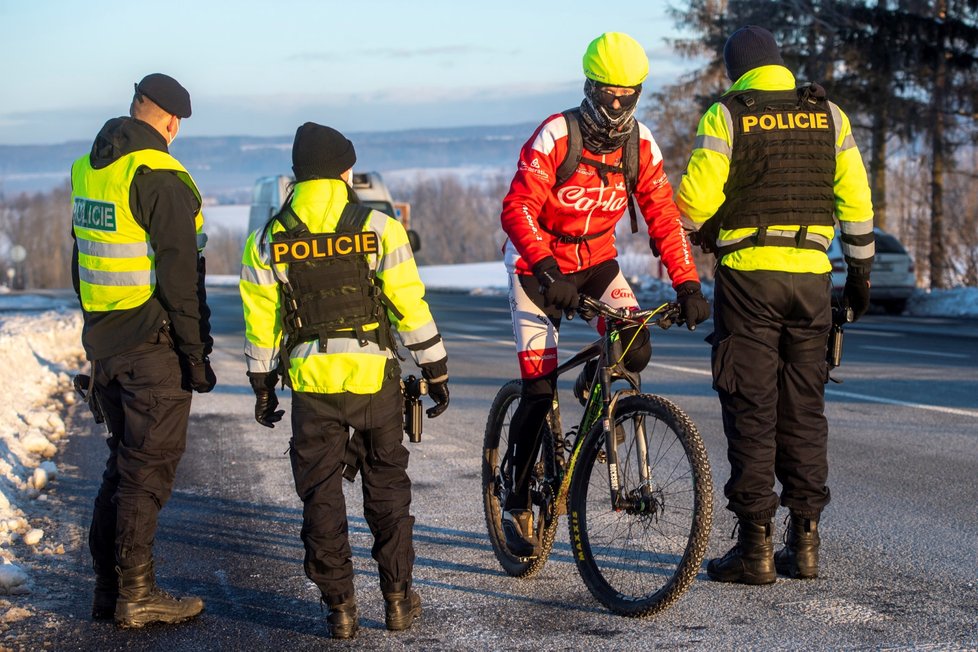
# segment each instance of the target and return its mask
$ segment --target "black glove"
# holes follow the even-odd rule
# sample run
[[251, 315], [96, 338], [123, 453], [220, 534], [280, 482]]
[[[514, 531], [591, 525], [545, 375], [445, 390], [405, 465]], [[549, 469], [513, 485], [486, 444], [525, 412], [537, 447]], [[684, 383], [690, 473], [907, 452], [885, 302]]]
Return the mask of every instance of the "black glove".
[[281, 421], [285, 410], [276, 410], [279, 404], [275, 393], [275, 387], [278, 381], [278, 376], [277, 372], [258, 373], [248, 372], [249, 381], [256, 397], [255, 410], [255, 420], [265, 427], [274, 428], [274, 424]]
[[428, 394], [436, 404], [432, 407], [427, 409], [426, 413], [429, 418], [434, 418], [440, 415], [448, 408], [449, 400], [447, 359], [443, 359], [436, 362], [421, 364], [422, 377], [428, 382]]
[[677, 301], [680, 306], [680, 320], [685, 323], [690, 331], [695, 330], [696, 325], [710, 318], [710, 305], [702, 293], [700, 282], [687, 281], [676, 287]]
[[568, 314], [568, 318], [572, 318], [573, 312], [579, 305], [579, 293], [577, 287], [567, 279], [565, 275], [560, 271], [557, 261], [552, 257], [548, 257], [533, 265], [533, 273], [540, 285], [541, 291], [545, 298], [545, 303], [554, 307]]
[[199, 393], [205, 393], [209, 392], [215, 387], [217, 380], [208, 358], [204, 357], [201, 361], [188, 360], [186, 365], [188, 372], [188, 381], [191, 389]]
[[429, 383], [428, 388], [428, 395], [436, 403], [433, 407], [426, 409], [427, 418], [435, 418], [443, 413], [447, 408], [449, 404], [449, 396], [448, 381], [434, 383]]
[[868, 309], [870, 301], [870, 280], [868, 276], [853, 274], [848, 274], [846, 280], [843, 293], [843, 306], [852, 309], [852, 321], [858, 320]]

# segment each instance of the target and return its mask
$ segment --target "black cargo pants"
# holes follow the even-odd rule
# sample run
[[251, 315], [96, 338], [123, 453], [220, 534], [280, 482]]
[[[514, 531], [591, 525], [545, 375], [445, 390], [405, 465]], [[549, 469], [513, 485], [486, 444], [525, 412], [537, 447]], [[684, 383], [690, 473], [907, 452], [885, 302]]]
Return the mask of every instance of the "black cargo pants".
[[397, 374], [389, 374], [380, 391], [372, 396], [349, 393], [327, 394], [292, 392], [292, 435], [290, 454], [296, 490], [303, 503], [303, 522], [300, 535], [305, 549], [305, 573], [320, 589], [328, 604], [335, 604], [354, 596], [353, 569], [346, 508], [342, 487], [345, 452], [351, 428], [362, 432], [364, 447], [361, 471], [364, 515], [374, 539], [372, 554], [378, 565], [382, 592], [392, 590], [395, 584], [411, 581], [414, 558], [412, 535], [414, 519], [410, 514], [411, 484], [407, 471], [409, 454], [403, 443], [403, 402]]
[[725, 486], [728, 508], [743, 519], [770, 520], [777, 511], [778, 497], [774, 490], [775, 476], [782, 486], [780, 503], [802, 517], [816, 518], [829, 501], [827, 449], [828, 430], [824, 412], [824, 385], [827, 380], [826, 347], [831, 321], [831, 290], [829, 274], [808, 274], [767, 271], [737, 271], [719, 265], [715, 285], [712, 360], [714, 386], [720, 400], [731, 474]]
[[192, 393], [183, 387], [181, 366], [168, 331], [161, 330], [147, 341], [126, 352], [94, 362], [95, 389], [99, 394], [111, 433], [107, 440], [109, 453], [95, 505], [89, 536], [89, 545], [97, 573], [114, 575], [115, 565], [128, 569], [150, 561], [159, 512], [170, 498], [177, 466], [185, 449]]

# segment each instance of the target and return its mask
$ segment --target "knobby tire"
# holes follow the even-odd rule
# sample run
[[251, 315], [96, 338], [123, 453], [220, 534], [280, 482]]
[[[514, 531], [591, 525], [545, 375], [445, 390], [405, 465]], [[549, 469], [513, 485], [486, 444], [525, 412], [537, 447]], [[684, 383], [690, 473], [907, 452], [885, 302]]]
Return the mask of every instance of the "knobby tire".
[[[616, 432], [625, 434], [617, 448], [623, 494], [647, 497], [658, 509], [611, 510], [604, 438], [600, 423], [589, 431], [571, 480], [569, 526], [573, 554], [579, 571], [590, 592], [611, 611], [624, 616], [641, 617], [653, 615], [672, 605], [694, 581], [707, 548], [712, 516], [712, 482], [707, 453], [695, 425], [685, 413], [669, 400], [649, 394], [622, 398], [615, 411]], [[634, 432], [637, 421], [644, 424], [650, 480], [641, 480]]]

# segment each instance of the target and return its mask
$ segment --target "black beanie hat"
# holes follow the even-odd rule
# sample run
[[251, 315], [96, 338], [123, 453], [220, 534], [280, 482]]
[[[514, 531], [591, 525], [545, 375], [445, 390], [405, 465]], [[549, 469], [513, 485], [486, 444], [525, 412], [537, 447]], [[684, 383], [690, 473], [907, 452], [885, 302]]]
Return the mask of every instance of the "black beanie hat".
[[166, 112], [182, 119], [191, 117], [191, 104], [189, 92], [173, 78], [161, 73], [153, 73], [146, 76], [134, 86], [137, 95], [144, 95]]
[[747, 72], [755, 68], [766, 65], [784, 65], [779, 48], [771, 32], [761, 27], [749, 25], [735, 31], [727, 40], [723, 50], [723, 55], [728, 78], [734, 82]]
[[297, 129], [292, 150], [293, 171], [297, 182], [315, 179], [339, 179], [341, 174], [352, 168], [357, 159], [353, 144], [337, 130], [308, 121]]

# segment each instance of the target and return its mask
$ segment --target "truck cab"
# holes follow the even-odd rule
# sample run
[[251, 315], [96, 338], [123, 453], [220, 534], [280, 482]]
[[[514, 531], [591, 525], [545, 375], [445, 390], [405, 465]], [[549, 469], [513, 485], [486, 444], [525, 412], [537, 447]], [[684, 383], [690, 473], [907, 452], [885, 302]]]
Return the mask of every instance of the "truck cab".
[[[352, 176], [352, 186], [362, 204], [370, 208], [384, 213], [396, 219], [405, 227], [413, 251], [420, 250], [420, 240], [417, 233], [410, 228], [410, 204], [403, 202], [395, 202], [378, 172], [354, 172]], [[288, 195], [290, 187], [294, 180], [292, 176], [276, 175], [259, 178], [255, 183], [249, 215], [248, 233], [254, 231], [265, 225], [271, 217], [279, 211]]]

